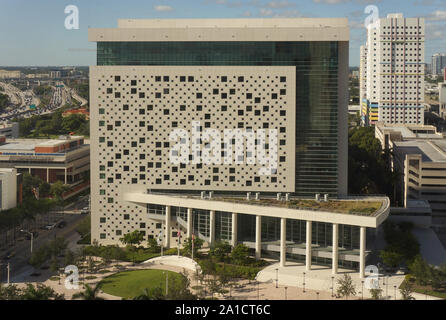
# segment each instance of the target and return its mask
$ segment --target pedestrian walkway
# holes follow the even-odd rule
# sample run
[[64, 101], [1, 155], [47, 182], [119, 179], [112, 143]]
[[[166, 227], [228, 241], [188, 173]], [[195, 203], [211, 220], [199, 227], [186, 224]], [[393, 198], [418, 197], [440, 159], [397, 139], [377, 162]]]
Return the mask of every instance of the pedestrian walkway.
[[[373, 278], [360, 279], [357, 270], [339, 269], [338, 275], [333, 275], [331, 267], [315, 265], [313, 265], [311, 270], [307, 271], [305, 265], [300, 263], [287, 262], [286, 267], [280, 267], [279, 263], [274, 264], [267, 267], [258, 273], [256, 280], [264, 283], [269, 282], [275, 284], [277, 279], [278, 286], [296, 287], [302, 289], [328, 293], [336, 295], [336, 291], [338, 287], [337, 280], [341, 278], [345, 273], [351, 276], [356, 292], [356, 297], [367, 299], [371, 298], [370, 290], [367, 288], [367, 284]], [[389, 276], [379, 275], [378, 280], [379, 288], [383, 290], [381, 294], [389, 299], [402, 299], [399, 288], [404, 279], [403, 273]], [[427, 296], [414, 293], [412, 296], [418, 300], [425, 300]], [[437, 300], [438, 298], [428, 296], [427, 299], [432, 300]]]
[[198, 263], [191, 259], [187, 257], [174, 255], [166, 255], [168, 256], [164, 256], [153, 258], [143, 262], [141, 265], [151, 265], [151, 266], [155, 265], [170, 266], [182, 268], [189, 270], [195, 273], [196, 273], [198, 269], [201, 273], [201, 269]]

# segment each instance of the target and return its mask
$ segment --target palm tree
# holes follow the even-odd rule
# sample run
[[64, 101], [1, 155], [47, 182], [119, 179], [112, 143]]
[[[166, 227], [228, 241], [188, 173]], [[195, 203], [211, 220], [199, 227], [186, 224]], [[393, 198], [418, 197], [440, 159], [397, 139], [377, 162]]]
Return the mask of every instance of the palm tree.
[[166, 298], [161, 287], [156, 287], [149, 290], [150, 289], [145, 288], [142, 294], [133, 298], [133, 300], [165, 300]]
[[93, 288], [86, 284], [86, 288], [85, 291], [77, 293], [72, 296], [72, 299], [91, 300], [104, 300], [104, 299], [97, 296], [99, 292], [100, 286], [98, 283], [94, 288]]

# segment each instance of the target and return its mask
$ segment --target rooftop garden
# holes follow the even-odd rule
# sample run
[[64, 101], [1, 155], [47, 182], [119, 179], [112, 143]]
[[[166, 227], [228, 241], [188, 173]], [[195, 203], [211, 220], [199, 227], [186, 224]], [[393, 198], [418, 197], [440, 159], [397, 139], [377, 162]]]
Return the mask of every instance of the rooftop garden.
[[318, 201], [314, 200], [295, 199], [288, 201], [281, 201], [274, 199], [247, 200], [246, 198], [217, 197], [212, 200], [220, 201], [244, 204], [255, 205], [280, 207], [292, 209], [310, 210], [332, 212], [347, 214], [351, 214], [372, 216], [383, 206], [381, 201], [341, 200]]

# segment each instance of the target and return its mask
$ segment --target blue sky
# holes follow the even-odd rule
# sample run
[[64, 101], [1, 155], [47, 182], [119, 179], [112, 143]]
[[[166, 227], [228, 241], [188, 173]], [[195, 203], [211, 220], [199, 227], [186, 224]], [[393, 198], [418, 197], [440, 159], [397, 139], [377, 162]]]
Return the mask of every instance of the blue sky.
[[[117, 18], [261, 18], [284, 17], [349, 17], [351, 27], [350, 56], [350, 65], [355, 66], [359, 65], [359, 47], [365, 40], [364, 20], [368, 17], [363, 11], [368, 4], [375, 4], [379, 9], [380, 18], [390, 13], [402, 12], [406, 17], [425, 17], [427, 26], [426, 59], [430, 63], [430, 56], [437, 52], [446, 52], [446, 0], [266, 0], [60, 0], [0, 0], [0, 66], [26, 66], [95, 65], [95, 50], [96, 44], [88, 42], [88, 27], [107, 28], [117, 27]], [[72, 4], [79, 8], [80, 30], [66, 30], [64, 26], [65, 17], [64, 8]]]

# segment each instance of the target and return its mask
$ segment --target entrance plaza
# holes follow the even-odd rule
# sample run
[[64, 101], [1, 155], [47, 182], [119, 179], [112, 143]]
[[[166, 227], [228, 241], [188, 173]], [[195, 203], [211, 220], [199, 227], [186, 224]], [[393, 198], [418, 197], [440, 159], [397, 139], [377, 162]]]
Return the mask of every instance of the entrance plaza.
[[[301, 262], [307, 272], [313, 270], [313, 264], [330, 265], [329, 273], [337, 275], [343, 267], [359, 271], [359, 278], [364, 279], [367, 255], [371, 252], [367, 248], [367, 238], [373, 240], [377, 229], [389, 215], [389, 199], [385, 197], [367, 197], [328, 201], [300, 200], [287, 196], [283, 198], [279, 195], [274, 198], [258, 195], [252, 200], [249, 193], [245, 198], [238, 196], [219, 196], [211, 193], [211, 197], [180, 194], [161, 194], [149, 193], [145, 194], [127, 193], [124, 200], [146, 207], [150, 219], [161, 221], [165, 224], [166, 230], [172, 230], [175, 225], [185, 233], [187, 239], [193, 234], [204, 240], [210, 248], [216, 241], [227, 241], [234, 246], [242, 242], [252, 249], [258, 259], [265, 255], [269, 257], [277, 256], [280, 268], [285, 268], [293, 262]], [[177, 232], [168, 232], [168, 236], [164, 238], [164, 246], [169, 247], [178, 246]]]

